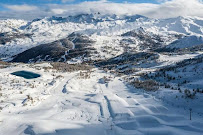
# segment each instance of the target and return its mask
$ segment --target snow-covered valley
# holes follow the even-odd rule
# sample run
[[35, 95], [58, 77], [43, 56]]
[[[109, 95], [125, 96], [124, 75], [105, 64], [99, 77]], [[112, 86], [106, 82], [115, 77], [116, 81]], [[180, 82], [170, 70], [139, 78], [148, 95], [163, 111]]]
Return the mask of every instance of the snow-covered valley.
[[[63, 134], [84, 135], [94, 134], [105, 135], [127, 135], [131, 134], [142, 135], [174, 134], [197, 135], [202, 133], [202, 113], [201, 115], [196, 112], [192, 112], [192, 120], [190, 120], [190, 113], [187, 107], [181, 106], [177, 107], [173, 101], [175, 97], [166, 94], [168, 90], [160, 90], [156, 92], [149, 93], [139, 89], [136, 89], [124, 81], [122, 78], [95, 68], [92, 69], [88, 78], [83, 78], [80, 72], [64, 73], [54, 73], [54, 70], [46, 71], [43, 69], [29, 67], [28, 65], [19, 65], [5, 69], [1, 69], [1, 81], [1, 109], [0, 130], [2, 135], [24, 134], [28, 134], [32, 135], [39, 134], [43, 135], [48, 134], [65, 135]], [[12, 72], [23, 68], [29, 71], [40, 73], [42, 78], [29, 80], [11, 75], [9, 74]], [[165, 91], [164, 96], [169, 96], [171, 102], [157, 98], [158, 93], [164, 91]], [[196, 102], [202, 103], [202, 95], [197, 95], [200, 97], [194, 101]], [[194, 104], [192, 100], [187, 101]], [[200, 105], [196, 105], [196, 107], [203, 107]], [[49, 64], [42, 64], [42, 66], [47, 65]]]

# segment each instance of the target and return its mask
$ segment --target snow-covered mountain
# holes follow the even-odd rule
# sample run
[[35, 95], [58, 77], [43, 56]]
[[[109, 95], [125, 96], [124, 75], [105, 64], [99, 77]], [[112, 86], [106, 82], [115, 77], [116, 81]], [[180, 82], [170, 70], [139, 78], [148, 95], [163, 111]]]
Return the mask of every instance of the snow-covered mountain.
[[[151, 43], [152, 42], [160, 44], [154, 47], [161, 47], [169, 45], [171, 43], [178, 48], [179, 44], [174, 44], [171, 42], [187, 42], [188, 36], [195, 38], [200, 39], [203, 34], [203, 19], [196, 17], [181, 17], [166, 19], [153, 19], [138, 15], [130, 16], [119, 16], [115, 15], [107, 16], [103, 16], [99, 14], [83, 14], [75, 16], [70, 16], [66, 18], [58, 17], [53, 17], [41, 19], [36, 19], [30, 22], [25, 21], [21, 20], [0, 20], [0, 30], [2, 33], [0, 39], [5, 40], [5, 33], [11, 37], [6, 37], [6, 42], [1, 41], [0, 49], [0, 57], [11, 57], [20, 53], [35, 46], [56, 41], [57, 40], [65, 38], [72, 33], [75, 32], [83, 34], [96, 41], [96, 43], [92, 45], [98, 52], [100, 54], [96, 57], [103, 58], [109, 58], [113, 56], [118, 55], [123, 53], [127, 49], [124, 49], [126, 46], [132, 48], [131, 50], [136, 51], [141, 51], [152, 48], [145, 46], [145, 42]], [[132, 35], [126, 36], [121, 36], [131, 31], [137, 31], [139, 36], [133, 37]], [[118, 48], [107, 50], [112, 52], [105, 53], [104, 45], [113, 48]], [[202, 43], [202, 40], [192, 40], [195, 45]], [[144, 44], [141, 38], [146, 38]], [[145, 33], [145, 37], [139, 35]], [[179, 38], [182, 41], [178, 41]], [[141, 33], [138, 31], [143, 31]]]
[[201, 36], [187, 36], [179, 40], [177, 40], [168, 45], [167, 48], [173, 49], [184, 48], [188, 48], [193, 47], [198, 45], [203, 44], [203, 37]]

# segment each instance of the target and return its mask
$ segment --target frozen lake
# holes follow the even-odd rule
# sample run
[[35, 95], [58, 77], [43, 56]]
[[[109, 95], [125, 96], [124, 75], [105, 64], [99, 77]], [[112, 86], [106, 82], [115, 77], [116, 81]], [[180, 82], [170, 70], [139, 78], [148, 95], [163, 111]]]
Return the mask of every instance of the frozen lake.
[[40, 74], [32, 73], [34, 72], [24, 71], [19, 71], [11, 73], [13, 75], [19, 76], [24, 78], [27, 79], [32, 79], [37, 78], [41, 76]]

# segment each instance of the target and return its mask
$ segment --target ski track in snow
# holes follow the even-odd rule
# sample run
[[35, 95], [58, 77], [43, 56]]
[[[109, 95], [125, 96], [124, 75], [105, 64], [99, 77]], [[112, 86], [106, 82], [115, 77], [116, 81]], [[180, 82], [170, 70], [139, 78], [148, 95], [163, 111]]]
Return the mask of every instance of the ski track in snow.
[[[49, 92], [49, 96], [36, 105], [30, 106], [19, 106], [17, 107], [13, 106], [9, 111], [5, 109], [0, 112], [0, 135], [22, 135], [26, 134], [33, 135], [62, 135], [66, 134], [77, 135], [153, 135], [175, 135], [184, 133], [184, 135], [200, 135], [203, 131], [201, 127], [203, 124], [200, 120], [196, 120], [190, 121], [188, 115], [185, 115], [187, 112], [171, 106], [157, 99], [150, 94], [144, 93], [140, 90], [135, 89], [128, 85], [118, 77], [112, 75], [96, 69], [91, 74], [90, 79], [80, 79], [77, 72], [71, 73], [63, 73], [64, 78], [51, 87], [47, 88]], [[109, 77], [110, 81], [107, 83], [101, 83], [99, 80], [105, 76]], [[12, 71], [14, 69], [7, 70], [2, 70], [4, 73]], [[36, 96], [38, 96], [38, 97], [42, 96], [42, 92]]]

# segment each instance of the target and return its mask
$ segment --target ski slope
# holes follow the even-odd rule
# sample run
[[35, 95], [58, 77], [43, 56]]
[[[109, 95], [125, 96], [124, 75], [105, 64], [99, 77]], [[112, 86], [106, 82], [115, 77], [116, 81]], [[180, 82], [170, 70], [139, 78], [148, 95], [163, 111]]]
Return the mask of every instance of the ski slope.
[[[97, 69], [95, 68], [91, 70], [90, 78], [85, 79], [80, 76], [80, 72], [64, 73], [56, 72], [53, 70], [45, 71], [42, 67], [51, 65], [48, 64], [37, 64], [37, 66], [19, 65], [10, 68], [0, 69], [1, 98], [0, 125], [0, 135], [24, 135], [28, 134], [33, 135], [62, 135], [66, 134], [77, 135], [149, 135], [175, 135], [179, 134], [190, 135], [200, 135], [203, 131], [202, 127], [203, 125], [202, 117], [193, 112], [192, 115], [192, 120], [189, 120], [189, 110], [179, 107], [179, 108], [156, 97], [156, 93], [146, 93], [142, 90], [136, 89], [129, 85], [121, 78]], [[23, 66], [26, 70], [38, 73], [42, 75], [42, 77], [37, 79], [29, 80], [10, 75], [11, 72], [21, 69]], [[33, 98], [27, 98], [28, 94]], [[60, 75], [63, 77], [55, 77]], [[33, 83], [34, 87], [30, 87]]]

